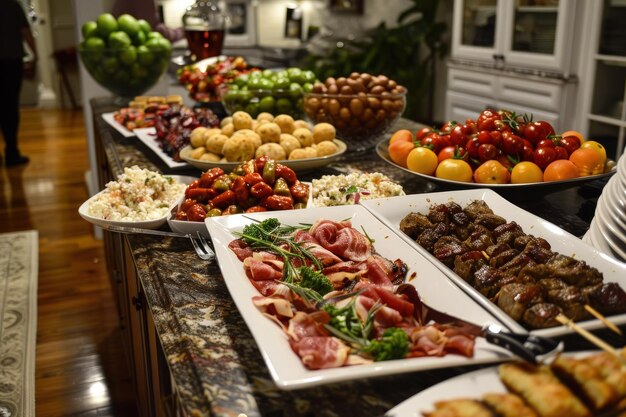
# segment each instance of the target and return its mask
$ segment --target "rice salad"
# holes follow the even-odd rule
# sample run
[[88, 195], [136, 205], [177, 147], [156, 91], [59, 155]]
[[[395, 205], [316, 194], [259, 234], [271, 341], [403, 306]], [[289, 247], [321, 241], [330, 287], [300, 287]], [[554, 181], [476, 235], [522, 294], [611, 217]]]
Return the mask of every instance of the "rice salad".
[[158, 219], [167, 215], [171, 206], [183, 195], [187, 185], [178, 182], [171, 177], [162, 175], [156, 172], [135, 166], [124, 168], [124, 172], [114, 181], [107, 183], [104, 191], [93, 198], [87, 210], [89, 215], [106, 220], [117, 221], [142, 221]]
[[345, 175], [325, 175], [318, 179], [312, 180], [312, 189], [313, 205], [317, 207], [355, 204], [362, 200], [396, 196], [405, 194], [401, 185], [395, 183], [389, 178], [383, 174], [377, 172], [369, 173], [355, 172]]

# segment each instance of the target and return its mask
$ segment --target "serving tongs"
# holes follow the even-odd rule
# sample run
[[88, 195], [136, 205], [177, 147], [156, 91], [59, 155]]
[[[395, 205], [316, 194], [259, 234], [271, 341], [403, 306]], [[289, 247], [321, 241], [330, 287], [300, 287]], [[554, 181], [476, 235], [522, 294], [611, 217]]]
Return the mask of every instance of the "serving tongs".
[[433, 322], [454, 327], [465, 333], [484, 338], [490, 343], [508, 350], [520, 358], [531, 363], [536, 364], [548, 362], [564, 349], [563, 342], [558, 342], [552, 339], [529, 334], [523, 334], [504, 331], [500, 326], [493, 324], [482, 327], [438, 310], [424, 303], [413, 285], [404, 283], [397, 286], [395, 292], [406, 296], [415, 306], [414, 315], [420, 326]]

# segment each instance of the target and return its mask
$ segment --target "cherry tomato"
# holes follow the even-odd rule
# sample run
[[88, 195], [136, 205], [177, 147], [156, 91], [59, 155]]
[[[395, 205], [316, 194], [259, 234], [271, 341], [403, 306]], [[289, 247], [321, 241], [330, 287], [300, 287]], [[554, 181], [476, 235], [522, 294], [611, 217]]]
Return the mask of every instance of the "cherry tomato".
[[493, 184], [506, 184], [510, 182], [511, 175], [506, 167], [496, 160], [489, 160], [480, 165], [476, 170], [473, 177], [476, 183]]
[[497, 131], [491, 131], [490, 134], [491, 138], [492, 136], [492, 141], [491, 143], [495, 145], [497, 148], [501, 147], [502, 141], [502, 134], [501, 132], [496, 130]]
[[584, 141], [584, 137], [580, 132], [572, 130], [568, 130], [570, 131], [563, 132], [560, 136], [563, 138], [567, 137], [572, 136], [577, 138], [579, 143], [585, 142]]
[[413, 135], [411, 131], [404, 129], [395, 132], [391, 137], [389, 141], [389, 145], [397, 141], [401, 141], [413, 143]]
[[408, 155], [415, 147], [413, 143], [404, 141], [397, 140], [389, 145], [388, 150], [390, 158], [393, 162], [401, 166], [406, 168], [406, 160]]
[[416, 132], [416, 140], [419, 141], [423, 139], [426, 135], [434, 131], [434, 129], [430, 127], [425, 127]]
[[542, 147], [535, 149], [533, 155], [534, 163], [538, 165], [541, 169], [545, 169], [548, 165], [556, 159], [556, 150], [552, 147]]
[[559, 141], [560, 146], [564, 147], [568, 153], [568, 155], [569, 155], [575, 151], [576, 149], [580, 148], [581, 143], [578, 137], [571, 135], [569, 136], [562, 136], [560, 140]]
[[539, 122], [533, 122], [526, 125], [523, 132], [524, 138], [533, 144], [537, 144], [540, 141], [546, 138], [546, 134], [543, 127]]
[[[480, 144], [492, 144], [494, 140], [490, 133], [492, 132], [485, 130], [481, 130], [483, 131], [479, 131], [477, 137]], [[495, 131], [493, 132], [498, 132], [496, 131]]]
[[533, 161], [533, 157], [534, 149], [533, 145], [528, 140], [524, 139], [522, 141], [523, 143], [523, 147], [521, 152], [520, 153], [520, 159], [523, 161]]
[[496, 112], [492, 110], [487, 109], [482, 112], [479, 116], [476, 123], [478, 131], [485, 130], [491, 131], [496, 129], [495, 121], [501, 120], [501, 116]]
[[603, 145], [596, 141], [589, 140], [582, 143], [581, 142], [580, 148], [584, 149], [588, 148], [592, 149], [598, 153], [602, 160], [603, 165], [606, 161], [606, 150]]
[[481, 144], [478, 149], [478, 153], [479, 159], [483, 162], [490, 160], [496, 159], [498, 152], [497, 148], [492, 144], [487, 143], [485, 144]]
[[465, 144], [467, 140], [466, 131], [463, 125], [458, 124], [453, 127], [451, 131], [449, 136], [450, 140], [450, 145], [455, 146], [461, 146]]
[[412, 171], [428, 175], [432, 175], [435, 171], [439, 162], [436, 154], [431, 150], [425, 147], [416, 147], [408, 155], [406, 161], [407, 168]]
[[554, 148], [555, 146], [555, 144], [553, 140], [551, 139], [542, 139], [544, 140], [540, 140], [536, 145], [536, 148], [545, 147], [549, 147]]
[[573, 178], [577, 178], [579, 175], [579, 169], [572, 161], [565, 159], [559, 159], [554, 161], [547, 166], [544, 171], [544, 181], [559, 181]]
[[453, 129], [455, 127], [458, 125], [459, 125], [457, 121], [449, 121], [445, 123], [444, 123], [441, 128], [440, 131], [442, 133], [450, 133]]
[[421, 145], [427, 147], [428, 147], [436, 153], [445, 147], [450, 145], [448, 142], [448, 135], [441, 135], [435, 132], [432, 132], [427, 135], [421, 140]]
[[555, 131], [553, 127], [549, 122], [545, 121], [538, 121], [536, 123], [540, 125], [543, 129], [546, 135], [546, 137], [554, 136], [555, 135]]
[[465, 161], [458, 159], [447, 159], [440, 162], [438, 165], [435, 173], [436, 177], [444, 179], [465, 182], [472, 182], [473, 172], [471, 166]]
[[466, 151], [463, 147], [455, 146], [449, 146], [444, 148], [439, 152], [438, 157], [438, 161], [440, 162], [446, 159], [461, 159], [467, 161], [469, 157], [468, 153]]
[[543, 172], [539, 166], [532, 162], [528, 161], [524, 161], [519, 163], [514, 166], [511, 172], [511, 184], [543, 182]]
[[470, 158], [479, 158], [479, 156], [478, 151], [481, 144], [478, 139], [477, 137], [471, 137], [467, 142], [465, 146], [465, 147]]
[[555, 146], [556, 156], [556, 160], [568, 159], [569, 155], [567, 151], [564, 147], [560, 146]]
[[518, 136], [508, 132], [503, 132], [502, 137], [502, 144], [501, 149], [507, 154], [512, 155], [516, 155], [521, 152], [523, 148], [523, 144], [522, 139]]
[[476, 121], [472, 119], [467, 119], [464, 126], [465, 128], [466, 134], [469, 135], [477, 133], [478, 131], [476, 123]]
[[582, 146], [570, 155], [569, 160], [575, 164], [579, 169], [579, 175], [581, 176], [596, 175], [604, 172], [604, 161], [601, 155], [595, 150], [591, 148], [582, 148]]

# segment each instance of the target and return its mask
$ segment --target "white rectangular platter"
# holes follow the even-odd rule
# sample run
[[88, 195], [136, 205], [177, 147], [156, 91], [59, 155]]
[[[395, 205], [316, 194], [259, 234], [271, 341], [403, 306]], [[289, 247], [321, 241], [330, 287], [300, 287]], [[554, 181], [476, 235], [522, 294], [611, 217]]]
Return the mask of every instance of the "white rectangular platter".
[[115, 129], [121, 134], [125, 137], [132, 137], [136, 135], [133, 131], [129, 130], [114, 119], [114, 114], [115, 113], [111, 112], [110, 113], [106, 113], [102, 114], [102, 118], [111, 126]]
[[[529, 332], [489, 300], [399, 229], [400, 221], [411, 212], [427, 213], [432, 205], [443, 204], [453, 201], [464, 207], [472, 201], [484, 200], [494, 213], [503, 217], [508, 221], [514, 221], [527, 233], [546, 239], [550, 244], [553, 251], [579, 259], [596, 268], [603, 273], [605, 282], [618, 282], [622, 288], [626, 288], [626, 264], [621, 263], [553, 224], [512, 204], [492, 190], [486, 189], [474, 189], [459, 191], [410, 195], [390, 198], [364, 201], [360, 203], [421, 254], [426, 257], [453, 281], [512, 330], [516, 332]], [[571, 333], [570, 329], [564, 326], [533, 330], [530, 333], [548, 337], [552, 337]], [[577, 323], [585, 329], [597, 329], [605, 326], [600, 320], [588, 320]], [[609, 317], [611, 321], [617, 324], [626, 324], [626, 313]]]
[[171, 156], [164, 152], [155, 139], [156, 130], [153, 126], [149, 128], [143, 128], [133, 129], [138, 139], [151, 149], [168, 167], [172, 169], [189, 167], [189, 164], [186, 162], [175, 161]]
[[227, 246], [235, 237], [234, 232], [240, 231], [254, 219], [260, 220], [274, 216], [285, 224], [313, 223], [320, 218], [338, 221], [351, 218], [353, 227], [360, 231], [362, 226], [369, 236], [375, 240], [374, 247], [380, 255], [393, 260], [400, 258], [409, 266], [408, 276], [415, 275], [411, 282], [415, 286], [425, 302], [435, 308], [479, 325], [493, 323], [502, 324], [449, 280], [431, 263], [361, 206], [343, 206], [237, 215], [207, 218], [205, 222], [212, 238], [221, 270], [229, 291], [254, 338], [277, 386], [286, 390], [296, 389], [335, 382], [431, 369], [502, 361], [511, 358], [508, 352], [488, 343], [482, 338], [476, 339], [475, 353], [473, 359], [451, 354], [443, 357], [428, 357], [405, 359], [330, 369], [308, 370], [302, 364], [299, 357], [291, 350], [286, 335], [274, 322], [267, 318], [253, 305], [252, 297], [259, 294], [246, 277], [242, 263]]

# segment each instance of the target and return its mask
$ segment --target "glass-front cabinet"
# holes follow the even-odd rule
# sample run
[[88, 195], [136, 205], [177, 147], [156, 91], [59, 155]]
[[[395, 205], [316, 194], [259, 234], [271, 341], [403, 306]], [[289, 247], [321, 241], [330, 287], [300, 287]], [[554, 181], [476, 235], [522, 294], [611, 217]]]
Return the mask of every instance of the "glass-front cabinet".
[[454, 58], [480, 61], [493, 63], [497, 67], [514, 66], [564, 72], [568, 71], [569, 54], [566, 45], [573, 27], [573, 19], [575, 11], [575, 0], [455, 0], [454, 7], [452, 54]]

